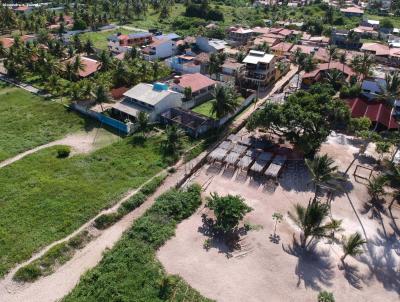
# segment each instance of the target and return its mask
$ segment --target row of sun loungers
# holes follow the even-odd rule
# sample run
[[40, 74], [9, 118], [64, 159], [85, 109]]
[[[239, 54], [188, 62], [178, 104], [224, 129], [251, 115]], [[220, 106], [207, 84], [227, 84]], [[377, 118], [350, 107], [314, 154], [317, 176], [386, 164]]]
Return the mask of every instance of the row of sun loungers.
[[276, 155], [274, 158], [274, 154], [270, 152], [261, 151], [254, 148], [247, 149], [249, 148], [247, 146], [232, 142], [235, 137], [229, 136], [232, 141], [223, 141], [215, 150], [210, 153], [209, 158], [212, 161], [217, 161], [227, 165], [236, 167], [242, 170], [246, 170], [253, 173], [265, 175], [267, 177], [274, 178], [278, 177], [287, 159], [285, 155]]

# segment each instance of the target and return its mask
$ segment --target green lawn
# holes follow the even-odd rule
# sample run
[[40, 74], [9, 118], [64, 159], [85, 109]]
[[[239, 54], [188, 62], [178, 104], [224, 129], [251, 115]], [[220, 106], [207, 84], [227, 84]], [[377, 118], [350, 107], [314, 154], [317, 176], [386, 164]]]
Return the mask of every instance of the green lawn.
[[[214, 113], [213, 115], [211, 112], [213, 99], [208, 101], [207, 101], [192, 109], [191, 110], [197, 113], [202, 114], [213, 119], [217, 118], [216, 117]], [[239, 96], [238, 99], [240, 104], [243, 103], [244, 99], [243, 97]]]
[[0, 161], [32, 148], [49, 142], [62, 137], [68, 133], [84, 129], [85, 120], [73, 112], [69, 112], [65, 107], [50, 101], [45, 100], [21, 89], [11, 86], [7, 86], [0, 81]]
[[108, 47], [108, 43], [107, 39], [110, 35], [118, 33], [127, 34], [133, 33], [134, 31], [127, 30], [120, 28], [119, 29], [103, 31], [93, 32], [84, 33], [79, 36], [83, 44], [86, 40], [90, 39], [93, 43], [94, 47], [97, 48], [106, 50]]
[[167, 166], [159, 149], [161, 136], [146, 139], [143, 145], [138, 144], [137, 138], [129, 137], [87, 155], [78, 155], [65, 159], [59, 159], [56, 155], [56, 147], [43, 150], [24, 158], [17, 162], [0, 170], [0, 277], [17, 263], [27, 259], [36, 251], [54, 241], [62, 238], [69, 234], [104, 208], [111, 205], [129, 189], [139, 186], [152, 176]]
[[211, 113], [212, 105], [213, 100], [208, 100], [210, 101], [205, 102], [191, 110], [197, 113], [204, 115], [211, 118], [215, 119], [215, 114], [213, 114]]

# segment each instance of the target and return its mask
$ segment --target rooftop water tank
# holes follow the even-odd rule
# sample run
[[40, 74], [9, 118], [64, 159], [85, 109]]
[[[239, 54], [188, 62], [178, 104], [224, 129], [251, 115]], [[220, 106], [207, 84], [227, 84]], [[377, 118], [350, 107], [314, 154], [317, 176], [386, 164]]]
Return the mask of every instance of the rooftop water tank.
[[159, 91], [168, 90], [168, 85], [164, 83], [156, 82], [155, 84], [154, 82], [153, 88], [154, 90]]

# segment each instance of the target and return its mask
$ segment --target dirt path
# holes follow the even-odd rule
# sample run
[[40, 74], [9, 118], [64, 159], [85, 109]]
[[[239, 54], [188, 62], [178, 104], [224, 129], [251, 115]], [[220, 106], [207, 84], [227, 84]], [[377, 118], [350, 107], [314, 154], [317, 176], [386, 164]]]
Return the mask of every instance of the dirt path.
[[[0, 281], [0, 296], [2, 302], [47, 302], [56, 301], [60, 299], [72, 290], [78, 282], [82, 274], [94, 267], [99, 263], [105, 250], [113, 247], [115, 243], [119, 240], [124, 232], [131, 226], [133, 222], [145, 212], [154, 202], [155, 198], [177, 184], [177, 182], [183, 178], [189, 167], [191, 167], [200, 160], [204, 153], [189, 163], [179, 165], [175, 173], [167, 177], [165, 181], [150, 198], [145, 201], [140, 207], [128, 214], [115, 224], [102, 232], [93, 240], [82, 249], [77, 251], [71, 260], [59, 268], [51, 275], [44, 277], [33, 283], [20, 284], [12, 281], [12, 274], [8, 274], [4, 279]], [[128, 194], [121, 202], [133, 194], [134, 191]], [[85, 225], [89, 226], [90, 222]]]
[[57, 145], [69, 145], [72, 149], [72, 155], [74, 154], [89, 153], [101, 147], [116, 141], [120, 138], [119, 137], [101, 128], [95, 128], [87, 132], [79, 132], [67, 135], [66, 137], [43, 145], [34, 148], [26, 151], [15, 156], [0, 162], [0, 168], [7, 166], [29, 155], [37, 152], [43, 149], [51, 147]]

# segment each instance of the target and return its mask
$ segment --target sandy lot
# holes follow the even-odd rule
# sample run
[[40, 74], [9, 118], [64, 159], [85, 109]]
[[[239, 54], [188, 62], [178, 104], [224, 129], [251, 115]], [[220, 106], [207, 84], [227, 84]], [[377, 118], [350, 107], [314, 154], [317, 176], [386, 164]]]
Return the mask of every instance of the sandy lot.
[[[319, 290], [325, 289], [334, 293], [336, 301], [399, 301], [400, 289], [400, 245], [391, 225], [390, 217], [384, 216], [385, 231], [378, 220], [370, 218], [370, 213], [364, 213], [363, 204], [368, 198], [365, 186], [352, 178], [348, 186], [349, 193], [336, 197], [332, 205], [332, 214], [334, 218], [343, 220], [344, 234], [348, 234], [358, 231], [369, 239], [365, 253], [356, 259], [349, 257], [345, 259], [349, 265], [346, 270], [340, 270], [338, 266], [342, 250], [338, 244], [328, 244], [327, 240], [322, 240], [307, 253], [302, 252], [293, 241], [299, 234], [298, 229], [288, 217], [287, 213], [295, 203], [306, 204], [313, 194], [307, 186], [308, 174], [304, 166], [297, 162], [291, 162], [283, 174], [279, 186], [274, 190], [271, 186], [268, 190], [253, 181], [237, 179], [235, 175], [221, 172], [217, 174], [206, 165], [193, 180], [205, 186], [205, 197], [211, 192], [222, 194], [240, 194], [254, 210], [246, 216], [245, 221], [258, 227], [243, 236], [241, 240], [242, 250], [228, 251], [225, 245], [219, 242], [213, 242], [212, 248], [207, 251], [203, 248], [203, 243], [208, 237], [202, 221], [202, 214], [208, 214], [207, 209], [203, 208], [179, 225], [175, 237], [159, 250], [158, 257], [168, 272], [180, 275], [205, 296], [224, 302], [247, 301], [316, 301]], [[321, 149], [321, 153], [327, 153], [334, 158], [343, 172], [352, 159], [357, 148], [349, 144], [346, 139], [331, 137]], [[278, 227], [279, 242], [271, 239], [274, 223], [271, 217], [275, 211], [284, 214], [284, 220]], [[400, 210], [396, 208], [393, 215], [400, 218]], [[352, 175], [355, 164], [350, 171]], [[362, 165], [368, 165], [365, 160]]]

